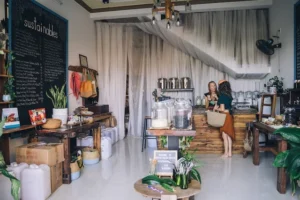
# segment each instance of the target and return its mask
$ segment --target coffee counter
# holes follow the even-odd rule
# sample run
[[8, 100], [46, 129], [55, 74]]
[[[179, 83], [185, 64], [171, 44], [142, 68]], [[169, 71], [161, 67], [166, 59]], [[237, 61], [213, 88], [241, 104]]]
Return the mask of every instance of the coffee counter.
[[[196, 135], [190, 145], [189, 151], [190, 150], [194, 151], [198, 154], [219, 154], [223, 153], [223, 142], [219, 128], [210, 127], [207, 123], [207, 119], [205, 111], [205, 108], [199, 107], [193, 107], [193, 117], [194, 125], [196, 129]], [[244, 150], [244, 143], [246, 128], [246, 123], [251, 122], [255, 120], [257, 111], [254, 109], [247, 110], [233, 110], [235, 132], [236, 136], [236, 140], [233, 143], [233, 154], [242, 154]]]

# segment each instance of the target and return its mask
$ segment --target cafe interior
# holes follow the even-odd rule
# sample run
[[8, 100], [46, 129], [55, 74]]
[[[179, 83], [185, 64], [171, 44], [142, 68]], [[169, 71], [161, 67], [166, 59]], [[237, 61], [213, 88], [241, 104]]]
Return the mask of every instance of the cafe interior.
[[156, 199], [167, 200], [223, 200], [227, 199], [238, 200], [299, 200], [300, 180], [300, 1], [296, 0], [0, 0], [0, 200], [79, 200], [83, 199], [128, 200]]

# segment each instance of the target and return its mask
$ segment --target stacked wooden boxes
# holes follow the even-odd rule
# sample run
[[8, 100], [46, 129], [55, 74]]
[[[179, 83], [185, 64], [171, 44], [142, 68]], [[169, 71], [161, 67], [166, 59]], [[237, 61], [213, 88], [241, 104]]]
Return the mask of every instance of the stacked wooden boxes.
[[32, 143], [17, 147], [16, 152], [16, 161], [19, 163], [23, 162], [29, 164], [46, 164], [50, 167], [51, 175], [51, 191], [52, 193], [56, 191], [62, 184], [62, 163], [64, 160], [64, 149], [63, 144], [59, 143], [48, 143], [48, 144], [40, 142], [34, 142], [36, 143]]

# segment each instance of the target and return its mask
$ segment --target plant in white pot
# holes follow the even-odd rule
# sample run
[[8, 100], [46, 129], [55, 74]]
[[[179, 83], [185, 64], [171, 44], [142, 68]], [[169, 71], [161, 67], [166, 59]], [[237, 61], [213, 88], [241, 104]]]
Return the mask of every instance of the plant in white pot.
[[59, 89], [56, 85], [49, 90], [50, 94], [50, 96], [47, 91], [46, 93], [47, 97], [52, 101], [54, 107], [53, 109], [53, 113], [52, 118], [56, 119], [60, 119], [62, 122], [62, 126], [66, 124], [67, 123], [68, 113], [68, 108], [66, 108], [67, 102], [67, 97], [65, 93], [65, 84], [60, 88]]

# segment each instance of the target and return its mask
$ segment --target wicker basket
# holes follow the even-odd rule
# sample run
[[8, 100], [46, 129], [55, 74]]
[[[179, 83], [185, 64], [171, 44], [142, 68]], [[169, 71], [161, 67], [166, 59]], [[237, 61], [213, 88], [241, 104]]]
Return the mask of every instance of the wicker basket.
[[56, 129], [61, 127], [61, 125], [62, 121], [59, 119], [47, 119], [46, 123], [41, 126], [45, 129]]

